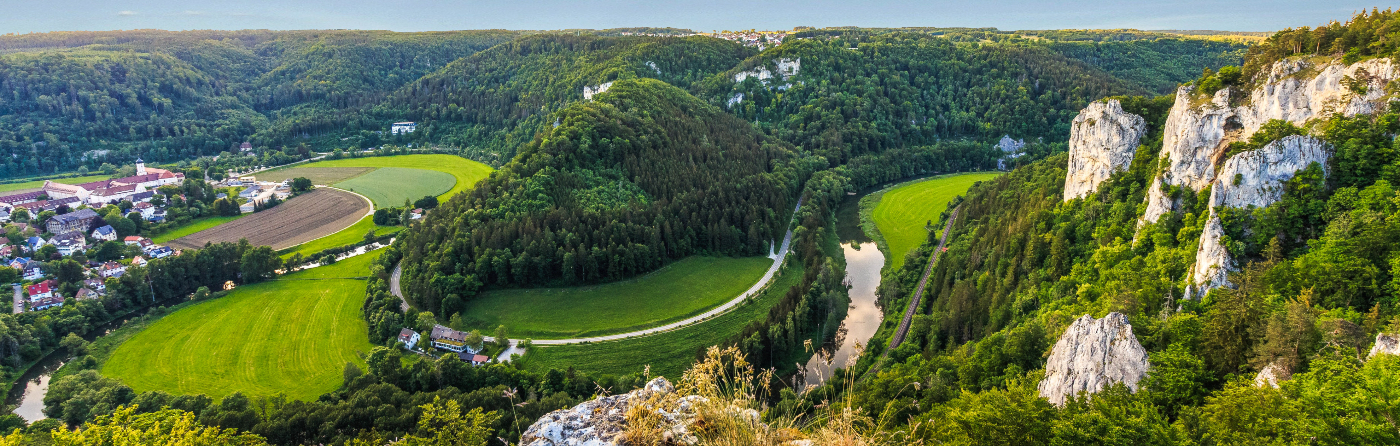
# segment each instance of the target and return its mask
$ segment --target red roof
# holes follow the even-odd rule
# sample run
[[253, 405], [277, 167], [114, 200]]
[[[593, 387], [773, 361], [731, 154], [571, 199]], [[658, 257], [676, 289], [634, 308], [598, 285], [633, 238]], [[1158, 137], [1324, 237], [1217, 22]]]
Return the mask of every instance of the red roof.
[[50, 281], [46, 280], [46, 281], [31, 285], [28, 287], [28, 291], [31, 296], [36, 295], [42, 294], [46, 294], [51, 292]]
[[473, 362], [483, 363], [489, 361], [489, 358], [483, 355], [474, 355], [472, 359]]
[[137, 236], [128, 236], [126, 237], [125, 237], [124, 241], [135, 242], [141, 241], [143, 237]]

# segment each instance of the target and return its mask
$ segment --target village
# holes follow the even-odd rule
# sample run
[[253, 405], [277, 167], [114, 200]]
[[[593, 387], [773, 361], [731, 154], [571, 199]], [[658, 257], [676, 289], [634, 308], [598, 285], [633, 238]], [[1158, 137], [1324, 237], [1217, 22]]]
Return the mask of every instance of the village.
[[[183, 173], [146, 166], [142, 160], [136, 159], [134, 176], [76, 184], [45, 181], [41, 189], [0, 196], [0, 224], [4, 225], [0, 238], [0, 265], [13, 269], [0, 276], [0, 283], [10, 282], [14, 292], [13, 314], [62, 307], [67, 299], [86, 300], [97, 299], [105, 295], [108, 281], [121, 278], [131, 266], [144, 266], [149, 260], [179, 255], [182, 251], [155, 242], [138, 229], [167, 223], [170, 207], [188, 201], [180, 186], [186, 181]], [[237, 205], [237, 213], [253, 213], [262, 205], [285, 199], [291, 195], [290, 180], [276, 183], [256, 181], [255, 177], [243, 176], [209, 183], [209, 187], [222, 191], [213, 198]], [[81, 281], [70, 286], [68, 293], [60, 291], [57, 267], [62, 259], [71, 259], [81, 266]], [[117, 228], [107, 222], [113, 215], [132, 223]]]

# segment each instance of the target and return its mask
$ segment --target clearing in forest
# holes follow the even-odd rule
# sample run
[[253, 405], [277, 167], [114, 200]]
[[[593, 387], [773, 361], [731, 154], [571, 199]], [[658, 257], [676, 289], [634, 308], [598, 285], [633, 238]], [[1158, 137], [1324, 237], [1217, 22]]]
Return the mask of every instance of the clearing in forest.
[[929, 222], [937, 223], [939, 216], [956, 196], [964, 194], [974, 183], [998, 177], [1001, 173], [969, 173], [942, 176], [925, 179], [899, 185], [884, 192], [871, 213], [875, 224], [888, 247], [887, 259], [892, 267], [898, 269], [904, 264], [906, 254], [926, 242], [929, 232], [925, 227]]
[[760, 280], [773, 261], [766, 257], [729, 258], [692, 256], [675, 262], [657, 271], [625, 281], [581, 287], [498, 290], [484, 293], [470, 300], [462, 314], [464, 328], [481, 330], [488, 335], [499, 325], [505, 325], [512, 338], [557, 339], [598, 336], [627, 332], [659, 326], [699, 314], [735, 298]]
[[358, 354], [374, 347], [368, 342], [366, 326], [359, 312], [364, 296], [369, 264], [379, 253], [370, 253], [326, 266], [290, 274], [276, 280], [238, 287], [224, 297], [187, 306], [155, 322], [117, 347], [101, 368], [102, 374], [119, 379], [138, 392], [158, 390], [174, 394], [205, 394], [217, 399], [237, 391], [252, 396], [268, 396], [283, 393], [297, 400], [312, 400], [342, 385], [345, 363], [365, 364]]
[[[490, 174], [493, 170], [490, 166], [455, 155], [439, 154], [415, 154], [392, 156], [353, 158], [344, 158], [336, 160], [329, 160], [300, 165], [295, 168], [287, 169], [306, 168], [348, 167], [375, 168], [393, 167], [437, 171], [453, 175], [456, 181], [451, 189], [439, 195], [439, 200], [444, 200], [459, 192], [472, 188], [478, 182]], [[257, 174], [261, 175], [277, 175], [280, 169]], [[388, 204], [392, 206], [402, 205], [401, 201]], [[332, 183], [316, 183], [320, 184], [334, 184]]]

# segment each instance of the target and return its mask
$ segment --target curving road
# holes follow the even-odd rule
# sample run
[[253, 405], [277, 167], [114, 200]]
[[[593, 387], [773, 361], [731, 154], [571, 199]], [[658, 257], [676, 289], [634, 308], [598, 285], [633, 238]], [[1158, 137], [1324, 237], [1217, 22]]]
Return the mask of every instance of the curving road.
[[[583, 338], [543, 340], [536, 339], [532, 341], [534, 345], [561, 345], [618, 340], [649, 335], [672, 330], [700, 322], [724, 313], [761, 291], [772, 279], [780, 268], [789, 251], [793, 230], [788, 229], [778, 251], [768, 256], [774, 262], [757, 283], [733, 299], [704, 313], [683, 320], [657, 327], [636, 331], [611, 335]], [[407, 308], [399, 283], [402, 270], [402, 264], [395, 267], [390, 279], [390, 290], [393, 295], [400, 298], [403, 308]], [[793, 213], [794, 222], [803, 203], [800, 199]], [[508, 357], [516, 345], [512, 341], [511, 348], [501, 355]], [[487, 342], [494, 342], [493, 337], [486, 337]]]
[[943, 249], [947, 243], [952, 224], [956, 218], [960, 209], [960, 206], [953, 210], [942, 232], [939, 243], [931, 256], [928, 264], [918, 284], [916, 291], [907, 308], [903, 318], [885, 353], [897, 348], [903, 341], [910, 326], [913, 315], [917, 312], [929, 277]]

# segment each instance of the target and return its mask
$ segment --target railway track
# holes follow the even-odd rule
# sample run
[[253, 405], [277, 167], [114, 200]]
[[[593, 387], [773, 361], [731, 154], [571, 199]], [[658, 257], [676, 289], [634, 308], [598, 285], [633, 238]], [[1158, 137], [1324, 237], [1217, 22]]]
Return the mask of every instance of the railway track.
[[915, 293], [910, 302], [895, 334], [891, 339], [889, 346], [886, 350], [885, 354], [896, 348], [904, 341], [911, 323], [913, 315], [917, 312], [931, 272], [947, 242], [951, 227], [960, 210], [960, 206], [953, 210], [946, 223], [941, 234], [939, 243], [932, 254], [919, 282]]

